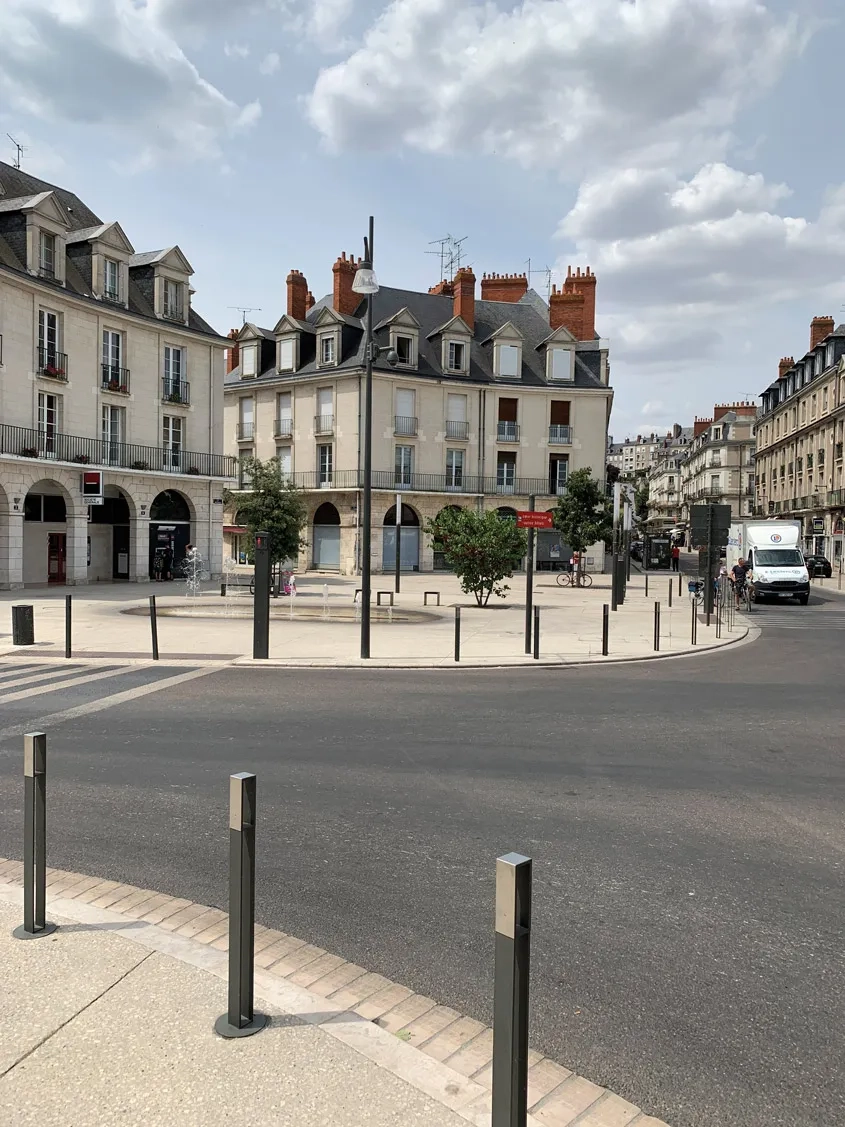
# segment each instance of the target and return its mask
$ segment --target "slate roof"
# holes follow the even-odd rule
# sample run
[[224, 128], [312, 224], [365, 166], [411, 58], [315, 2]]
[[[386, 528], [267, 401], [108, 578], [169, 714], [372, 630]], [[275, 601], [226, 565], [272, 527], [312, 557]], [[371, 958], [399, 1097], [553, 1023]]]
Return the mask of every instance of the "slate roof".
[[[62, 207], [66, 210], [70, 229], [67, 237], [68, 243], [78, 243], [93, 237], [107, 225], [72, 192], [41, 180], [4, 162], [0, 162], [0, 214], [18, 211], [44, 192], [53, 192]], [[152, 305], [132, 276], [132, 267], [152, 265], [167, 249], [134, 255], [130, 258], [129, 313], [161, 324], [161, 319], [155, 316]], [[85, 279], [74, 261], [66, 255], [65, 264], [65, 286], [39, 278], [39, 284], [72, 294], [100, 306], [101, 302], [91, 293], [91, 286]], [[0, 270], [22, 274], [31, 280], [31, 276], [11, 243], [0, 233]], [[220, 334], [191, 308], [185, 330], [220, 339]]]
[[[441, 368], [441, 337], [430, 335], [453, 319], [454, 310], [452, 297], [383, 286], [374, 297], [373, 317], [376, 343], [387, 347], [390, 337], [389, 319], [405, 307], [419, 324], [418, 363], [416, 369], [393, 368], [382, 355], [374, 364], [375, 369], [400, 374], [404, 372], [416, 378], [457, 378], [468, 383], [522, 386], [546, 386], [544, 350], [540, 347], [550, 336], [548, 309], [539, 297], [531, 291], [517, 303], [475, 300], [475, 332], [470, 344], [470, 370], [467, 376], [458, 376]], [[523, 376], [513, 379], [493, 377], [493, 342], [488, 339], [510, 321], [522, 336]], [[342, 353], [338, 364], [328, 370], [342, 372], [364, 367], [365, 333], [363, 318], [365, 303], [363, 298], [355, 317], [342, 316]], [[588, 342], [575, 342], [575, 379], [564, 386], [582, 388], [607, 388], [600, 381], [601, 361], [599, 338]], [[283, 378], [293, 380], [326, 373], [326, 368], [317, 366], [314, 352], [309, 348], [302, 357], [301, 367], [294, 373], [285, 373]], [[317, 302], [307, 314], [307, 323], [312, 327], [323, 309], [332, 308], [332, 296], [328, 295]], [[278, 379], [280, 374], [270, 366], [257, 378]], [[237, 367], [227, 377], [226, 383], [239, 383], [241, 371]], [[264, 338], [273, 338], [273, 330], [259, 329]]]

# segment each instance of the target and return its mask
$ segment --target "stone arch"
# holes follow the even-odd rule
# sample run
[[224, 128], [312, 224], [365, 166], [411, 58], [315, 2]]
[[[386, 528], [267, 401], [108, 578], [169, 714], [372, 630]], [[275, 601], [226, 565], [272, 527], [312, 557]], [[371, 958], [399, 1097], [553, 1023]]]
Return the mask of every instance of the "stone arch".
[[[420, 521], [419, 516], [414, 508], [406, 503], [402, 503], [402, 508], [400, 520], [401, 525], [408, 527], [420, 527]], [[396, 506], [395, 504], [389, 508], [385, 514], [383, 522], [384, 526], [395, 526], [396, 520]]]
[[[22, 557], [23, 583], [28, 584], [48, 584], [83, 583], [87, 581], [87, 510], [82, 504], [78, 489], [75, 495], [66, 474], [61, 472], [41, 474], [33, 471], [29, 485], [21, 488], [23, 514]], [[84, 510], [85, 524], [81, 523]]]
[[156, 494], [150, 503], [149, 514], [149, 575], [154, 578], [178, 574], [185, 558], [188, 545], [194, 543], [196, 512], [193, 502], [189, 495], [173, 488], [168, 488]]
[[510, 519], [516, 522], [517, 516], [517, 511], [513, 508], [509, 506], [500, 506], [495, 510], [501, 519]]
[[341, 520], [340, 515], [336, 506], [332, 503], [327, 501], [319, 505], [314, 514], [312, 523], [322, 525], [328, 526], [341, 525]]
[[150, 520], [157, 522], [192, 522], [195, 518], [195, 512], [193, 504], [189, 496], [176, 489], [167, 489], [160, 492], [155, 496], [150, 505]]
[[318, 570], [340, 571], [341, 521], [339, 510], [333, 503], [326, 501], [319, 505], [314, 514], [312, 522], [312, 557], [313, 567]]
[[[400, 569], [404, 571], [420, 571], [421, 527], [419, 513], [411, 506], [402, 502], [400, 514], [399, 545], [400, 549]], [[394, 571], [396, 564], [396, 525], [397, 509], [395, 504], [387, 510], [383, 519], [382, 548], [382, 568], [384, 572]]]

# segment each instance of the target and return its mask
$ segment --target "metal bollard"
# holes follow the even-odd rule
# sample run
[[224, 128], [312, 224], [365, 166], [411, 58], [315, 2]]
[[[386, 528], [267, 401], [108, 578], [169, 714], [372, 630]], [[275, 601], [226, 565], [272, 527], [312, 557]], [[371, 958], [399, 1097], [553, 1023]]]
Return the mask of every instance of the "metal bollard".
[[11, 607], [12, 619], [12, 641], [14, 645], [35, 645], [34, 630], [34, 611], [32, 605], [15, 604]]
[[668, 605], [671, 610], [673, 603], [673, 583], [670, 577], [668, 588]]
[[612, 573], [611, 596], [611, 609], [616, 612], [618, 605], [618, 581], [619, 575], [618, 554], [614, 553], [612, 557]]
[[220, 595], [225, 598], [227, 591], [227, 585], [224, 580], [221, 584]]
[[692, 610], [691, 633], [691, 644], [693, 645], [697, 644], [697, 605], [694, 599], [692, 601]]
[[460, 606], [455, 606], [455, 613], [454, 640], [454, 660], [458, 663], [460, 660], [460, 631], [461, 627], [460, 610], [461, 610]]
[[65, 658], [69, 659], [72, 655], [72, 595], [66, 595], [65, 602]]
[[254, 589], [253, 614], [253, 659], [267, 659], [269, 655], [270, 598], [271, 584], [270, 553], [270, 538], [268, 532], [256, 532], [254, 543]]
[[644, 593], [646, 598], [648, 597], [649, 589], [649, 578], [647, 570], [645, 573], [645, 589]]
[[215, 1023], [215, 1031], [224, 1038], [248, 1037], [264, 1028], [270, 1020], [266, 1015], [254, 1012], [254, 936], [255, 876], [256, 774], [242, 771], [229, 777], [229, 933], [228, 1010]]
[[152, 646], [152, 654], [153, 660], [159, 660], [159, 651], [157, 625], [156, 602], [156, 596], [153, 595], [149, 597]]
[[678, 578], [678, 596], [682, 595], [682, 575], [679, 569]]
[[492, 1075], [492, 1127], [524, 1127], [527, 1121], [528, 1035], [532, 868], [531, 859], [515, 852], [497, 858], [496, 869], [494, 1007]]
[[534, 609], [533, 636], [533, 658], [539, 661], [540, 653], [540, 608], [535, 606]]
[[24, 735], [24, 924], [11, 932], [17, 939], [33, 939], [53, 933], [58, 925], [46, 921], [45, 914], [46, 890], [46, 733], [40, 732]]
[[607, 657], [609, 650], [609, 616], [610, 608], [608, 604], [603, 604], [602, 631], [602, 655]]
[[654, 607], [654, 650], [659, 652], [660, 646], [660, 603], [655, 600]]

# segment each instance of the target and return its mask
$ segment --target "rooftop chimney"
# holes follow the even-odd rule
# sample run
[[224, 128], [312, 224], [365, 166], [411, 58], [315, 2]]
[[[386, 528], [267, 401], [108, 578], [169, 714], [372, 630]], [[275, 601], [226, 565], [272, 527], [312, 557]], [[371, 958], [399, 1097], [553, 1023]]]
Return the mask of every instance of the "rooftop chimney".
[[565, 327], [573, 336], [577, 340], [583, 340], [585, 296], [580, 293], [558, 291], [557, 285], [553, 285], [549, 300], [549, 316], [550, 326], [553, 331]]
[[580, 266], [573, 276], [571, 267], [568, 267], [567, 278], [563, 285], [564, 292], [584, 294], [584, 308], [582, 332], [581, 340], [593, 340], [595, 336], [596, 277], [587, 266], [582, 274]]
[[461, 317], [470, 329], [474, 332], [475, 322], [475, 283], [476, 279], [471, 267], [462, 267], [457, 271], [453, 283], [453, 315]]
[[309, 290], [307, 294], [306, 303], [306, 312], [310, 310], [316, 303], [313, 293]]
[[810, 329], [810, 348], [812, 349], [830, 333], [834, 330], [835, 324], [833, 317], [817, 316], [812, 319]]
[[287, 314], [296, 320], [301, 321], [306, 320], [308, 287], [306, 277], [298, 270], [292, 270], [287, 277]]
[[786, 374], [794, 365], [794, 358], [790, 356], [780, 359], [778, 367], [778, 378], [782, 380]]
[[696, 417], [694, 421], [694, 437], [698, 437], [702, 433], [709, 428], [709, 427], [713, 422], [713, 418], [704, 418]]
[[453, 285], [451, 281], [443, 280], [436, 285], [430, 288], [428, 292], [433, 295], [453, 296]]
[[493, 273], [483, 275], [481, 285], [481, 294], [482, 300], [514, 303], [519, 302], [528, 290], [528, 277], [524, 274], [501, 275]]
[[239, 345], [236, 340], [239, 334], [239, 329], [232, 329], [227, 335], [229, 339], [234, 342], [227, 351], [226, 372], [230, 372], [239, 365]]
[[359, 260], [352, 255], [347, 258], [345, 251], [336, 261], [333, 266], [333, 307], [336, 312], [350, 316], [354, 314], [362, 299], [361, 295], [355, 293], [352, 289], [352, 285]]

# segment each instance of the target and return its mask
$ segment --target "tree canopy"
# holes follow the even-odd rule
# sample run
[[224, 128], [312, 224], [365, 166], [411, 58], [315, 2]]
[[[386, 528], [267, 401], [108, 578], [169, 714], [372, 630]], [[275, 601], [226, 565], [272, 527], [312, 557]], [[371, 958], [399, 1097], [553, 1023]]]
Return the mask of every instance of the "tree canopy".
[[511, 576], [527, 551], [527, 536], [517, 526], [513, 519], [501, 517], [494, 509], [481, 514], [469, 510], [448, 508], [426, 523], [425, 530], [433, 539], [435, 549], [444, 553], [447, 564], [457, 576], [465, 593], [474, 595], [478, 606], [486, 606], [491, 595], [503, 596], [510, 587], [501, 581]]
[[[244, 491], [224, 491], [224, 504], [236, 506], [239, 520], [253, 537], [257, 531], [266, 531], [270, 537], [270, 561], [274, 564], [296, 557], [303, 543], [302, 533], [307, 519], [306, 506], [302, 495], [292, 483], [282, 480], [279, 462], [275, 458], [264, 461], [249, 457], [242, 462], [243, 479], [250, 484]], [[252, 546], [247, 554], [252, 561]]]
[[572, 472], [568, 479], [566, 490], [559, 498], [554, 515], [555, 525], [568, 545], [576, 552], [583, 553], [587, 548], [600, 541], [609, 543], [612, 533], [612, 502], [606, 493], [604, 483], [593, 479], [591, 468], [587, 467]]

